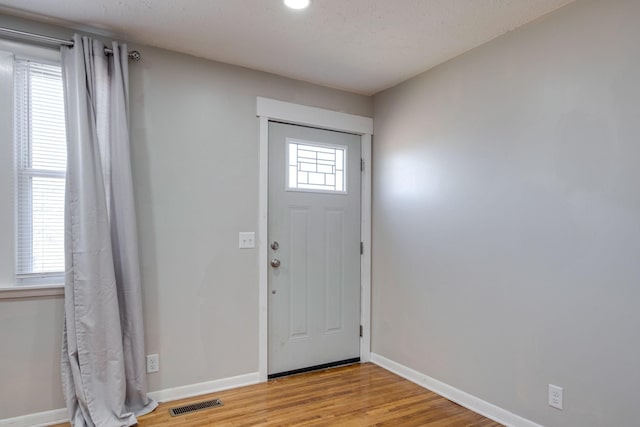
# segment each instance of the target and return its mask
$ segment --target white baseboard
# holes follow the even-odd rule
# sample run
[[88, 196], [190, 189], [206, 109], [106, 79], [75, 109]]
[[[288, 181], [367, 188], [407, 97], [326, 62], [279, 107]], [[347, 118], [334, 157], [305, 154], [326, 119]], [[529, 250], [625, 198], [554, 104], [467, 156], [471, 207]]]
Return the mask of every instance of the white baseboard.
[[0, 426], [5, 427], [39, 427], [68, 422], [68, 416], [67, 409], [60, 409], [26, 415], [7, 419], [0, 419]]
[[[255, 384], [260, 382], [258, 372], [252, 373], [195, 384], [156, 391], [148, 393], [150, 397], [159, 402], [163, 402], [176, 400], [217, 392], [224, 390]], [[68, 416], [66, 408], [54, 410], [5, 419], [0, 419], [0, 427], [39, 427], [68, 422]]]
[[259, 372], [255, 372], [247, 374], [241, 375], [205, 382], [172, 388], [157, 391], [148, 393], [150, 397], [159, 402], [172, 401], [221, 391], [259, 383]]
[[440, 395], [462, 406], [508, 427], [542, 427], [542, 426], [472, 395], [403, 365], [375, 353], [371, 353], [370, 361], [375, 364]]

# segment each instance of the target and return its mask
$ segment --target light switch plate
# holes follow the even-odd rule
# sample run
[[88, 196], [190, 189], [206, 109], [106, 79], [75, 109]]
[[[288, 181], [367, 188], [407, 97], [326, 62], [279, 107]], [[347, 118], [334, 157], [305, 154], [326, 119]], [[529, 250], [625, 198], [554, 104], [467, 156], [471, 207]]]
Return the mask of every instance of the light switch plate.
[[255, 248], [255, 232], [239, 232], [239, 249]]

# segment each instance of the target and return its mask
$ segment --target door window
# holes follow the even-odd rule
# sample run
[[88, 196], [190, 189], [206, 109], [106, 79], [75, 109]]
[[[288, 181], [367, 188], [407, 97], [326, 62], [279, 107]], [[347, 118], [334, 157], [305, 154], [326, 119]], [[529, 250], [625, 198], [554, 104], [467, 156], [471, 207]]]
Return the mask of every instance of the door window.
[[286, 162], [287, 168], [286, 174], [287, 190], [292, 191], [317, 192], [346, 193], [346, 169], [347, 146], [319, 144], [311, 142], [287, 138]]

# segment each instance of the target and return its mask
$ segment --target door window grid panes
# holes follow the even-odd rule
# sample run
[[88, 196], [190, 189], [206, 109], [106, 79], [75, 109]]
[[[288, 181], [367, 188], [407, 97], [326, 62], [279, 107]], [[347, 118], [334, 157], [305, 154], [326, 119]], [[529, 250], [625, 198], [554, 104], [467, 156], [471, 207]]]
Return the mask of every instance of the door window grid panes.
[[287, 145], [288, 162], [287, 167], [287, 189], [301, 191], [338, 192], [346, 193], [345, 171], [346, 159], [346, 147], [319, 145], [292, 140], [288, 140]]
[[16, 219], [16, 274], [18, 283], [27, 284], [42, 281], [61, 281], [64, 270], [64, 206], [66, 163], [66, 138], [63, 89], [60, 66], [45, 64], [27, 60], [15, 59], [15, 115], [16, 187], [17, 214]]

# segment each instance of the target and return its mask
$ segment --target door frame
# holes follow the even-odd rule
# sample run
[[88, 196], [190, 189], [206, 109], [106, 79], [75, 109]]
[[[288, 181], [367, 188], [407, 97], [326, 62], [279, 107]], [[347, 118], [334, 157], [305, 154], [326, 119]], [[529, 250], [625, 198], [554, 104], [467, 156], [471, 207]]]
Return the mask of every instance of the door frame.
[[259, 350], [259, 381], [266, 382], [268, 375], [268, 170], [269, 166], [268, 155], [269, 144], [268, 127], [269, 120], [361, 135], [361, 156], [364, 162], [364, 169], [361, 182], [361, 238], [364, 248], [361, 258], [361, 316], [362, 336], [360, 340], [360, 358], [362, 363], [370, 361], [371, 289], [371, 159], [373, 124], [372, 118], [323, 109], [261, 97], [257, 97], [256, 105], [259, 122], [259, 209], [258, 228], [259, 312], [258, 316], [259, 322], [258, 340]]

